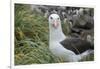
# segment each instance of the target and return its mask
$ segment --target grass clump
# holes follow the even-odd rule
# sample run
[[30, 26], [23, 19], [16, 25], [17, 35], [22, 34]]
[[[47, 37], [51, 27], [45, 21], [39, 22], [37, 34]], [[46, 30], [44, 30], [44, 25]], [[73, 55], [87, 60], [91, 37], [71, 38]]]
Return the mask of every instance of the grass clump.
[[49, 50], [48, 46], [48, 42], [49, 38], [48, 39], [49, 32], [48, 27], [48, 23], [47, 19], [43, 17], [44, 16], [40, 14], [35, 11], [32, 11], [29, 9], [30, 5], [24, 5], [16, 4], [15, 7], [15, 57], [14, 55], [15, 61], [15, 65], [20, 65], [33, 64], [37, 64], [52, 63], [57, 63], [61, 62], [61, 60], [53, 55]]

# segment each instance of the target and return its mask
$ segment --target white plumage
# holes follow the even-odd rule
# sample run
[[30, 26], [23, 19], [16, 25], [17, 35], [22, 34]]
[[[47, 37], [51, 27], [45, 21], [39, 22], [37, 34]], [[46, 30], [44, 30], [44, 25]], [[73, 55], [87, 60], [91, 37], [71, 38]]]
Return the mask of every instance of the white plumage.
[[83, 57], [88, 55], [90, 51], [91, 50], [86, 50], [86, 51], [80, 54], [76, 54], [72, 51], [64, 47], [63, 46], [60, 42], [67, 38], [69, 38], [64, 35], [62, 30], [60, 18], [58, 14], [51, 14], [49, 17], [49, 29], [50, 33], [48, 34], [50, 34], [49, 39], [49, 48], [50, 50], [55, 56], [63, 58], [64, 62], [65, 61], [73, 62], [81, 60]]

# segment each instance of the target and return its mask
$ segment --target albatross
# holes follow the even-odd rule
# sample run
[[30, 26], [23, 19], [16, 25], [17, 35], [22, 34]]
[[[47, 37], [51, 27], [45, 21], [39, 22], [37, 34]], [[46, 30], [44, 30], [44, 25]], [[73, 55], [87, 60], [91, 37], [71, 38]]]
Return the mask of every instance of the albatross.
[[93, 51], [94, 47], [90, 45], [92, 44], [88, 42], [88, 41], [80, 39], [81, 38], [70, 37], [70, 38], [67, 36], [65, 36], [62, 30], [61, 22], [60, 18], [58, 14], [51, 14], [48, 19], [49, 23], [49, 48], [50, 50], [54, 55], [63, 59], [63, 61], [74, 62], [80, 61], [82, 59], [87, 56], [91, 53], [93, 53]]

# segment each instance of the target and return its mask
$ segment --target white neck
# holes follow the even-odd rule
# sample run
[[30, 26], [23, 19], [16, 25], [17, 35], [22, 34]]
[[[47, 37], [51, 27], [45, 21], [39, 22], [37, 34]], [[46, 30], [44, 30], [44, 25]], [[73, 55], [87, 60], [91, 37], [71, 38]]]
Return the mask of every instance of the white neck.
[[62, 30], [61, 25], [60, 23], [59, 26], [56, 28], [55, 28], [49, 24], [49, 29], [50, 33], [49, 31], [50, 37], [49, 35], [50, 41], [50, 42], [53, 41], [61, 41], [65, 39], [67, 37], [63, 34]]

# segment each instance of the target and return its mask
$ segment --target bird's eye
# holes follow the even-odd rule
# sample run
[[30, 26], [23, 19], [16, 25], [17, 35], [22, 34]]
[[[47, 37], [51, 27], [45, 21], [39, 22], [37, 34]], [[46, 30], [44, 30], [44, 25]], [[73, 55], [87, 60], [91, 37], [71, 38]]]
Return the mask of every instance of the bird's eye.
[[58, 18], [57, 18], [58, 20], [60, 19]]
[[51, 16], [50, 19], [53, 19]]

